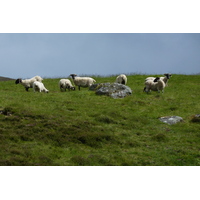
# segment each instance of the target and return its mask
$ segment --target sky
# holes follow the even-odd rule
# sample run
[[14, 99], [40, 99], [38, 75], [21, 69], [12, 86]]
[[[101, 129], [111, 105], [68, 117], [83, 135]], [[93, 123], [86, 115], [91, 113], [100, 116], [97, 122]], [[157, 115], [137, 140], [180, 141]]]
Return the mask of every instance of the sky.
[[106, 76], [124, 73], [129, 74], [135, 73], [138, 74], [161, 74], [165, 73], [180, 74], [193, 74], [200, 73], [200, 33], [0, 33], [0, 56], [1, 76], [13, 78], [30, 78], [36, 75], [50, 78], [63, 77], [67, 77], [72, 73], [79, 75], [95, 75]]

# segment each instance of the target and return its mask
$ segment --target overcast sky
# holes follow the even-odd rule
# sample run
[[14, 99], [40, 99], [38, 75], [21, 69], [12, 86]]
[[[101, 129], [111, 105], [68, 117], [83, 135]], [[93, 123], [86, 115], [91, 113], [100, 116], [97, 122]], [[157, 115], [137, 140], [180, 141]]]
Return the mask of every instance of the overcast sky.
[[100, 75], [104, 76], [123, 73], [127, 74], [131, 73], [148, 74], [162, 74], [168, 72], [174, 74], [191, 74], [200, 73], [200, 33], [140, 33], [55, 33], [0, 33], [0, 56], [1, 76], [13, 78], [29, 78], [36, 75], [52, 78], [57, 77], [68, 77], [70, 73], [75, 73], [79, 75], [85, 74], [94, 75]]

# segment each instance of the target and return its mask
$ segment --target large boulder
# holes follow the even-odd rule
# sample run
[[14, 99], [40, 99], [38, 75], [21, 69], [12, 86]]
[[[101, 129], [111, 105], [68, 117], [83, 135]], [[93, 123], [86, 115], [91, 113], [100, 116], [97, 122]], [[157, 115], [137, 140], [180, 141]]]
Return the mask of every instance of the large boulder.
[[179, 122], [183, 121], [183, 118], [178, 116], [167, 116], [159, 118], [159, 120], [170, 125], [175, 124]]
[[115, 99], [119, 98], [123, 98], [127, 96], [132, 94], [132, 90], [127, 86], [122, 84], [116, 83], [98, 83], [100, 84], [95, 84], [90, 87], [89, 90], [96, 91], [94, 92], [98, 95], [104, 95], [109, 96]]

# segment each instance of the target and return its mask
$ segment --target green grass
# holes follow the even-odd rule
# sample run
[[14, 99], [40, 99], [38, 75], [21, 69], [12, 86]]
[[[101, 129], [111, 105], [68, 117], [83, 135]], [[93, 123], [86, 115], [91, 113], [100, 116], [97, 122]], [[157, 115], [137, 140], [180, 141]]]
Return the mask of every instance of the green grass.
[[[60, 92], [58, 85], [58, 78], [44, 80], [45, 87], [51, 91], [47, 94], [43, 93], [34, 93], [31, 89], [27, 93], [22, 85], [15, 85], [13, 81], [0, 82], [0, 165], [53, 166], [77, 166], [81, 165], [92, 166], [192, 166], [200, 165], [200, 123], [199, 119], [194, 118], [194, 114], [200, 114], [200, 106], [199, 102], [200, 92], [200, 82], [199, 75], [173, 75], [165, 89], [164, 95], [154, 92], [147, 94], [143, 92], [144, 82], [146, 75], [130, 75], [128, 77], [128, 85], [133, 91], [132, 95], [122, 99], [115, 99], [105, 96], [97, 96], [94, 92], [90, 91], [86, 88], [82, 88], [81, 91]], [[174, 125], [169, 125], [158, 121], [158, 117], [176, 115], [183, 117], [184, 121]], [[105, 77], [96, 76], [97, 83], [106, 82], [114, 82], [116, 76]]]

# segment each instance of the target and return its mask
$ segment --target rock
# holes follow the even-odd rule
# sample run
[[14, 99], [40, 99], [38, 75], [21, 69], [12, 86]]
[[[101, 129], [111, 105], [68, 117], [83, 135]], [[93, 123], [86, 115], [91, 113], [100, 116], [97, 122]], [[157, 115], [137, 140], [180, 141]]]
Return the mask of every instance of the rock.
[[98, 84], [94, 84], [88, 88], [90, 89], [88, 90], [95, 91], [96, 91], [101, 84], [102, 83], [96, 83]]
[[197, 114], [193, 116], [192, 117], [191, 121], [193, 122], [197, 122], [200, 123], [200, 114]]
[[106, 95], [111, 97], [115, 99], [119, 98], [123, 98], [127, 96], [132, 94], [132, 90], [127, 86], [122, 84], [116, 83], [98, 83], [100, 84], [95, 84], [90, 87], [89, 90], [96, 91], [94, 92], [98, 95]]
[[159, 120], [170, 125], [175, 124], [179, 122], [183, 121], [183, 118], [182, 118], [178, 116], [167, 116], [159, 118]]

